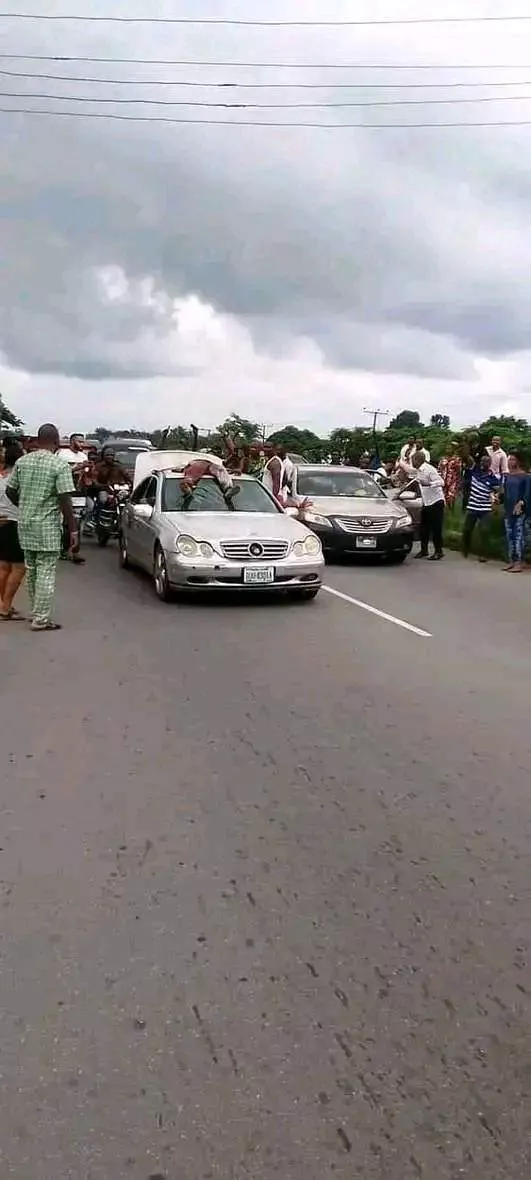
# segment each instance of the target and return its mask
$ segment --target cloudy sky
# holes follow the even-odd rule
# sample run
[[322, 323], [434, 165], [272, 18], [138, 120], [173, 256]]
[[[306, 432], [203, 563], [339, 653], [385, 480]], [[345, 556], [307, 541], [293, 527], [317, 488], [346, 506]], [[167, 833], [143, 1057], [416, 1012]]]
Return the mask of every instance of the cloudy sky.
[[[1, 20], [1, 54], [168, 60], [169, 65], [1, 58], [0, 71], [64, 76], [68, 79], [0, 76], [2, 151], [0, 163], [0, 388], [7, 404], [31, 426], [51, 417], [65, 430], [128, 425], [148, 428], [193, 420], [212, 427], [234, 409], [274, 428], [287, 421], [322, 430], [363, 422], [363, 407], [447, 412], [458, 425], [501, 411], [529, 416], [531, 373], [531, 126], [421, 127], [412, 124], [501, 123], [531, 119], [531, 22], [395, 25], [330, 29]], [[322, 0], [152, 0], [152, 16], [300, 20], [328, 19], [332, 8]], [[500, 4], [469, 0], [450, 6], [424, 0], [334, 0], [333, 20], [499, 14]], [[138, 0], [9, 0], [1, 8], [14, 11], [142, 16], [148, 9]], [[12, 113], [17, 108], [125, 116], [121, 119], [50, 117]], [[219, 120], [281, 123], [327, 123], [335, 126], [226, 126]], [[276, 104], [243, 109], [180, 105], [185, 102]], [[135, 122], [134, 115], [205, 123]]]

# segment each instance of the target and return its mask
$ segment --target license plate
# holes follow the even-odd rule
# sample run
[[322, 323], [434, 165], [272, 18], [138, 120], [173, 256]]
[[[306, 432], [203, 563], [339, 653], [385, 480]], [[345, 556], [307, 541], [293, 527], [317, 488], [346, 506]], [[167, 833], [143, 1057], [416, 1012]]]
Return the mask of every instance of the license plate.
[[243, 580], [245, 585], [264, 585], [274, 583], [275, 571], [274, 567], [245, 567]]
[[377, 539], [374, 537], [356, 537], [356, 548], [365, 549], [375, 549], [377, 546]]

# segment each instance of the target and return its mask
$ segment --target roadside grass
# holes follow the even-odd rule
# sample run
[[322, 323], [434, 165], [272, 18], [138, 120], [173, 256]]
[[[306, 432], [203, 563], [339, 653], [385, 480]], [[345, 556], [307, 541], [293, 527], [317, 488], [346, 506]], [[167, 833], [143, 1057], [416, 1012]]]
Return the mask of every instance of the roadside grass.
[[[506, 550], [502, 510], [498, 509], [487, 515], [485, 520], [477, 525], [473, 535], [472, 544], [472, 553], [478, 556], [501, 561], [506, 560]], [[464, 520], [464, 514], [460, 505], [456, 505], [451, 509], [447, 509], [445, 515], [444, 544], [448, 549], [460, 551], [462, 547], [462, 535]]]

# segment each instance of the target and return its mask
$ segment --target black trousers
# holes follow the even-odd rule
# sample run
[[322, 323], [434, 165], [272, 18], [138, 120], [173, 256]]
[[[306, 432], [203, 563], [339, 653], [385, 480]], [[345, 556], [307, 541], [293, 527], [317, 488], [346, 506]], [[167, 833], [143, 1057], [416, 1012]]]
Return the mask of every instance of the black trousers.
[[465, 516], [462, 539], [462, 547], [464, 556], [468, 556], [471, 550], [473, 533], [477, 526], [481, 527], [482, 523], [490, 518], [490, 512], [479, 512], [472, 510], [467, 510]]
[[434, 552], [438, 554], [442, 553], [443, 537], [443, 529], [444, 511], [445, 505], [443, 499], [432, 505], [427, 506], [423, 506], [421, 514], [420, 529], [420, 534], [421, 552], [427, 554], [430, 539], [433, 542]]

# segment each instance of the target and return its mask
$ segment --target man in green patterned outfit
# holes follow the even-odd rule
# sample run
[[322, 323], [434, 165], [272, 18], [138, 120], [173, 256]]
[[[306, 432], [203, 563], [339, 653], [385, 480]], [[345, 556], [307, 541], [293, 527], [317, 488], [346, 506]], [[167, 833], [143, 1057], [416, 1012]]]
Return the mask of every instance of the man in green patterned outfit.
[[71, 501], [74, 485], [70, 465], [57, 454], [60, 443], [59, 432], [53, 424], [44, 424], [38, 431], [38, 449], [24, 456], [17, 461], [5, 489], [7, 497], [19, 507], [18, 533], [21, 546], [24, 551], [27, 574], [26, 583], [32, 611], [32, 631], [59, 630], [59, 625], [51, 620], [51, 611], [55, 588], [56, 572], [61, 552], [62, 515], [67, 523], [72, 547], [76, 546], [78, 539]]

